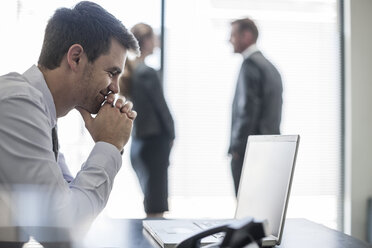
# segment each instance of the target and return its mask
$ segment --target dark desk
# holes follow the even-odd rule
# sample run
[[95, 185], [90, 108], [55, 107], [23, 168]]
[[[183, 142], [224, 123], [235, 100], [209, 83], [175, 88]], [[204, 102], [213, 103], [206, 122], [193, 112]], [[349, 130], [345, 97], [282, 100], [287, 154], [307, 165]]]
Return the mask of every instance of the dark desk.
[[[363, 248], [372, 247], [371, 245], [340, 232], [328, 228], [322, 225], [303, 219], [289, 219], [286, 221], [282, 243], [278, 248], [335, 248]], [[146, 236], [147, 233], [142, 229], [142, 220], [138, 219], [112, 219], [103, 225], [99, 223], [92, 227], [86, 238], [86, 247], [103, 247], [138, 248], [151, 248], [158, 247], [154, 241]]]

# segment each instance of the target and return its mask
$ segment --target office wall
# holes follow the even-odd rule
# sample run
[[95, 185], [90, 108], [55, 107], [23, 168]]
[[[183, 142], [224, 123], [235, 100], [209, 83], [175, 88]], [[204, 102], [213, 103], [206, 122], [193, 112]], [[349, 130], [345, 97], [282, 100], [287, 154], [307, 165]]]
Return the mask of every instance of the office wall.
[[346, 82], [346, 157], [345, 220], [345, 231], [355, 237], [366, 241], [367, 214], [367, 199], [372, 196], [372, 47], [372, 30], [370, 26], [372, 22], [372, 0], [345, 0], [345, 16]]

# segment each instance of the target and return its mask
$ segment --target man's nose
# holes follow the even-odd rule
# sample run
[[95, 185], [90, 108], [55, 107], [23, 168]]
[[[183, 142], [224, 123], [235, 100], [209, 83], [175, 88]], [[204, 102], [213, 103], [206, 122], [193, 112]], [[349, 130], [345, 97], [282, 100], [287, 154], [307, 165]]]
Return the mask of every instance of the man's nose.
[[114, 77], [112, 82], [109, 86], [110, 91], [111, 91], [115, 94], [117, 94], [119, 91], [119, 82], [118, 77]]
[[233, 39], [234, 38], [230, 37], [229, 41], [232, 45], [233, 43]]

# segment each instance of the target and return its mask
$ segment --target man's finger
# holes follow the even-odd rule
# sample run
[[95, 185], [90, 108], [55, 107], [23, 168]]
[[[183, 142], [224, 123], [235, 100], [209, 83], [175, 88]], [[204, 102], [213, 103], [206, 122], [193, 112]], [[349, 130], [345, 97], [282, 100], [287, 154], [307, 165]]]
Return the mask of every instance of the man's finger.
[[109, 94], [108, 94], [106, 98], [106, 102], [112, 105], [115, 101], [116, 96], [114, 95], [116, 94], [111, 93]]
[[116, 107], [120, 109], [122, 108], [125, 103], [123, 100], [124, 99], [118, 98], [115, 104], [115, 108]]
[[126, 101], [128, 102], [125, 102], [124, 106], [120, 109], [122, 113], [128, 113], [132, 110], [133, 106], [133, 103], [130, 101]]
[[128, 118], [131, 118], [129, 119], [134, 120], [137, 116], [137, 112], [133, 110], [131, 112], [130, 110], [127, 114]]

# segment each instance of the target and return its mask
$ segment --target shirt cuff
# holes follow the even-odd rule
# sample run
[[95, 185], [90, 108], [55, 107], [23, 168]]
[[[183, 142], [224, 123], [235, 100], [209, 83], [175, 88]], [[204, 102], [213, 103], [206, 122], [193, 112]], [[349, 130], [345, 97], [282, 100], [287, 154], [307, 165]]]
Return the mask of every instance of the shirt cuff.
[[116, 147], [110, 143], [98, 141], [95, 145], [92, 150], [88, 158], [87, 163], [88, 161], [92, 162], [97, 165], [102, 167], [112, 176], [117, 174], [117, 173], [121, 167], [122, 163], [122, 157], [120, 153]]

